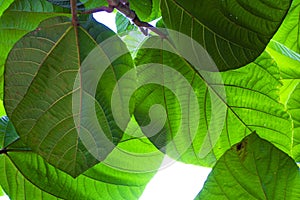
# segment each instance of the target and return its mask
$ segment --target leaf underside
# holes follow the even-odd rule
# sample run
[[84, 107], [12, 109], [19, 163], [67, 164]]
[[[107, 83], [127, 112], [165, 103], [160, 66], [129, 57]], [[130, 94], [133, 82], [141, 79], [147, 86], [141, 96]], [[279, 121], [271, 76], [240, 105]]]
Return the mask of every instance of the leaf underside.
[[[103, 136], [93, 129], [94, 123], [89, 123], [88, 104], [84, 104], [86, 97], [84, 84], [76, 85], [78, 75], [82, 78], [85, 72], [81, 70], [81, 64], [91, 51], [102, 41], [113, 34], [110, 30], [97, 23], [91, 18], [83, 25], [86, 29], [82, 27], [73, 27], [70, 21], [66, 18], [53, 18], [42, 23], [37, 31], [29, 33], [16, 44], [10, 54], [6, 63], [5, 79], [5, 101], [7, 113], [24, 142], [43, 157], [50, 163], [73, 176], [77, 176], [81, 173], [106, 157], [112, 150], [122, 136], [123, 132], [117, 128], [115, 123], [111, 123], [110, 104], [110, 94], [118, 78], [133, 66], [130, 62], [131, 58], [128, 54], [123, 56], [105, 72], [99, 83], [95, 82], [91, 83], [100, 85], [97, 91], [96, 99], [92, 100], [95, 106], [97, 116], [96, 123], [100, 123], [104, 128]], [[97, 156], [91, 154], [87, 146], [95, 146]], [[120, 40], [116, 40], [113, 45], [126, 48]], [[108, 79], [112, 80], [102, 88], [101, 83]], [[99, 56], [105, 58], [105, 53], [98, 49]], [[83, 143], [81, 135], [86, 135], [87, 144]], [[80, 99], [74, 104], [74, 95]], [[103, 137], [108, 139], [101, 140], [97, 137]]]
[[208, 178], [202, 190], [195, 199], [277, 199], [300, 199], [300, 188], [299, 184], [300, 178], [300, 172], [294, 160], [267, 141], [262, 139], [254, 133], [245, 138], [239, 143], [235, 145], [222, 156], [213, 169]]
[[227, 0], [223, 1], [215, 0], [209, 0], [195, 1], [188, 3], [183, 0], [161, 0], [162, 17], [165, 23], [166, 27], [186, 34], [200, 43], [208, 52], [213, 59], [220, 71], [225, 71], [231, 69], [235, 69], [245, 65], [255, 60], [263, 51], [271, 38], [279, 27], [291, 4], [291, 0], [263, 0], [247, 1]]

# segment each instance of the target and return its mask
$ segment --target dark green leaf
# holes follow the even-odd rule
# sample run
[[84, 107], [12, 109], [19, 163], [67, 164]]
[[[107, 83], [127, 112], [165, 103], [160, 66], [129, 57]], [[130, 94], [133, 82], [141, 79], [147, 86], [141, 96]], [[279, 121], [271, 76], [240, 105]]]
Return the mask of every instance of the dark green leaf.
[[283, 19], [290, 6], [291, 0], [256, 0], [250, 1], [244, 0], [240, 1], [234, 0], [207, 0], [197, 1], [173, 0], [163, 0], [161, 3], [162, 16], [165, 23], [168, 28], [184, 33], [196, 40], [205, 48], [213, 59], [220, 71], [238, 68], [247, 64], [255, 60], [262, 52], [282, 22]]
[[50, 3], [44, 0], [15, 0], [10, 6], [3, 14], [0, 19], [0, 73], [0, 99], [2, 99], [3, 93], [3, 78], [4, 64], [9, 52], [12, 48], [15, 43], [23, 36], [30, 31], [35, 30], [40, 22], [48, 18], [56, 16], [68, 15], [64, 10], [58, 7], [54, 6]]
[[235, 145], [222, 156], [210, 174], [202, 190], [195, 199], [239, 199], [243, 200], [258, 199], [270, 199], [274, 200], [291, 199], [300, 199], [300, 172], [294, 160], [267, 141], [260, 138], [254, 133]]
[[[133, 67], [131, 56], [123, 43], [116, 35], [109, 44], [105, 43], [101, 47], [97, 45], [115, 33], [91, 19], [81, 27], [74, 27], [67, 18], [51, 18], [40, 25], [38, 30], [28, 34], [15, 45], [8, 58], [6, 65], [5, 78], [5, 100], [7, 112], [22, 140], [50, 163], [73, 176], [77, 176], [81, 173], [105, 158], [111, 152], [122, 136], [123, 132], [116, 124], [112, 117], [110, 97], [117, 81], [127, 71]], [[111, 60], [117, 50], [126, 53], [114, 61]]]

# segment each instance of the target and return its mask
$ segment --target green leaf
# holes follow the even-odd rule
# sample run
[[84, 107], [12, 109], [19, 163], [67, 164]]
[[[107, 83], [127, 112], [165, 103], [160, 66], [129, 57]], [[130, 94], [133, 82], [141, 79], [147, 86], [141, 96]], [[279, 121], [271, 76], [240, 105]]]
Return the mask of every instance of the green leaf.
[[[4, 138], [0, 140], [0, 148], [5, 148], [7, 147], [14, 142], [19, 139], [19, 136], [16, 131], [14, 127], [11, 122], [6, 116], [2, 117], [1, 116], [0, 123], [0, 138]], [[5, 134], [8, 133], [10, 134]]]
[[300, 180], [300, 172], [294, 160], [267, 141], [260, 138], [254, 133], [235, 145], [222, 156], [210, 174], [202, 190], [195, 199], [272, 199], [276, 200], [285, 199], [300, 199], [300, 185], [298, 184]]
[[[29, 150], [24, 150], [25, 145], [19, 144], [20, 141], [9, 146], [7, 155], [0, 155], [0, 184], [11, 199], [50, 199], [54, 198], [67, 199], [105, 199], [109, 200], [118, 199], [138, 199], [142, 193], [146, 185], [154, 175], [156, 170], [160, 165], [164, 154], [159, 153], [147, 139], [134, 139], [125, 141], [125, 137], [121, 144], [123, 145], [115, 149], [104, 162], [98, 164], [79, 176], [75, 179], [69, 175], [59, 170], [46, 162], [39, 156]], [[140, 130], [136, 130], [136, 135], [141, 135]], [[136, 163], [140, 163], [140, 168], [136, 167]], [[153, 165], [151, 171], [148, 164]], [[127, 131], [132, 132], [129, 126]], [[132, 147], [137, 147], [133, 151]], [[133, 119], [132, 124], [136, 123]], [[142, 171], [133, 171], [138, 169]], [[8, 131], [6, 134], [10, 134]], [[147, 156], [148, 154], [153, 156]]]
[[[34, 185], [28, 180], [27, 181], [24, 177], [18, 170], [14, 165], [12, 161], [9, 160], [9, 158], [3, 155], [0, 155], [0, 161], [1, 179], [0, 183], [4, 189], [7, 194], [9, 194], [10, 199], [14, 200], [15, 199], [59, 199], [53, 195], [49, 194], [51, 193], [44, 192]], [[28, 160], [33, 158], [30, 158], [27, 156]]]
[[128, 0], [130, 4], [130, 8], [135, 11], [138, 17], [143, 21], [147, 21], [147, 18], [149, 18], [152, 12], [153, 6], [153, 0], [142, 0], [144, 1], [136, 0]]
[[115, 22], [116, 22], [117, 32], [120, 33], [127, 31], [133, 30], [137, 30], [137, 27], [133, 24], [132, 23], [130, 20], [123, 15], [118, 12], [117, 11]]
[[[4, 64], [7, 58], [9, 52], [12, 48], [15, 43], [23, 36], [27, 33], [31, 31], [36, 29], [40, 22], [48, 18], [56, 16], [68, 15], [62, 8], [56, 7], [49, 3], [43, 0], [15, 0], [10, 6], [3, 14], [0, 18], [0, 39], [1, 37], [0, 46], [0, 99], [2, 99], [3, 93], [3, 78]], [[4, 0], [8, 3], [9, 1]]]
[[13, 0], [2, 0], [0, 3], [0, 16], [2, 16], [3, 12], [15, 1]]
[[160, 2], [160, 0], [152, 0], [152, 12], [150, 16], [146, 21], [152, 21], [156, 19], [161, 17]]
[[4, 194], [4, 193], [0, 184], [0, 197], [5, 195]]
[[4, 101], [0, 100], [0, 116], [6, 116], [6, 112], [4, 107], [3, 102]]
[[271, 54], [278, 65], [280, 69], [281, 73], [281, 77], [285, 80], [300, 79], [300, 54], [293, 51], [282, 44], [272, 40], [267, 47], [267, 52]]
[[293, 144], [294, 145], [293, 152], [293, 156], [294, 156], [296, 161], [299, 162], [300, 162], [300, 100], [299, 102], [300, 96], [300, 82], [298, 82], [298, 83], [293, 91], [290, 96], [288, 101], [287, 106], [289, 113], [290, 113], [293, 120], [293, 124], [295, 140]]
[[166, 26], [171, 29], [184, 33], [196, 40], [206, 49], [216, 64], [219, 70], [222, 71], [233, 69], [243, 66], [255, 60], [262, 52], [280, 25], [290, 6], [291, 0], [268, 0], [264, 1], [256, 0], [252, 1], [222, 0], [205, 0], [192, 2], [181, 0], [163, 0], [161, 3], [162, 16]]
[[[50, 163], [73, 176], [77, 176], [100, 161], [104, 160], [122, 137], [123, 131], [117, 125], [112, 116], [110, 97], [117, 81], [127, 71], [133, 67], [132, 59], [123, 42], [116, 35], [113, 39], [109, 39], [114, 33], [91, 18], [85, 24], [81, 21], [82, 27], [74, 27], [68, 18], [52, 18], [45, 21], [39, 26], [39, 30], [29, 33], [16, 44], [7, 59], [5, 75], [5, 101], [7, 113], [22, 139], [26, 144]], [[112, 62], [112, 56], [120, 51], [126, 53]], [[103, 41], [103, 46], [97, 45]]]
[[281, 78], [282, 86], [280, 89], [280, 100], [290, 114], [293, 121], [293, 147], [292, 156], [296, 161], [300, 161], [300, 141], [299, 122], [298, 109], [300, 105], [298, 100], [300, 93], [299, 87], [300, 83], [300, 54], [290, 49], [284, 45], [274, 40], [272, 40], [269, 44], [266, 50], [270, 53], [279, 66]]
[[274, 40], [284, 45], [288, 48], [298, 53], [300, 53], [300, 0], [293, 0], [292, 3], [291, 7], [288, 13], [279, 29], [274, 36], [273, 39]]
[[293, 142], [292, 125], [289, 114], [279, 102], [279, 93], [280, 81], [279, 70], [275, 62], [267, 53], [263, 53], [256, 61], [242, 68], [221, 73], [206, 72], [201, 70], [204, 66], [214, 67], [205, 51], [195, 43], [191, 43], [189, 38], [184, 39], [179, 34], [178, 39], [171, 46], [167, 41], [161, 42], [160, 38], [153, 37], [146, 41], [140, 49], [135, 59], [137, 68], [138, 85], [143, 85], [135, 92], [135, 100], [136, 104], [134, 114], [139, 124], [146, 135], [161, 151], [165, 152], [170, 156], [181, 161], [198, 165], [211, 166], [221, 157], [226, 150], [249, 134], [255, 131], [262, 137], [268, 140], [285, 152], [291, 155]]

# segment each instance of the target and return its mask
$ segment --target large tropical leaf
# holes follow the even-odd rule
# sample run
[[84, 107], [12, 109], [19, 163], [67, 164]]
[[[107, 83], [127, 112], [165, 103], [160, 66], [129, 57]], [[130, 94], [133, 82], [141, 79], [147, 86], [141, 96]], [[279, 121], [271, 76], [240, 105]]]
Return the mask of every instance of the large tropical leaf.
[[[154, 144], [169, 155], [184, 162], [212, 166], [221, 155], [233, 145], [255, 130], [262, 137], [270, 141], [285, 152], [291, 155], [293, 139], [291, 120], [288, 114], [280, 103], [279, 94], [280, 81], [279, 70], [275, 62], [267, 53], [263, 53], [255, 62], [236, 70], [224, 72], [220, 74], [202, 71], [201, 68], [212, 67], [213, 63], [209, 63], [209, 58], [202, 55], [204, 50], [193, 43], [189, 45], [189, 39], [177, 41], [173, 41], [173, 45], [169, 45], [167, 41], [161, 42], [160, 38], [153, 37], [146, 41], [137, 54], [136, 61], [139, 85], [143, 85], [135, 94], [136, 101], [135, 116], [141, 127], [146, 127], [153, 124], [156, 129], [142, 129]], [[157, 107], [151, 108], [156, 104], [160, 105], [164, 110]], [[154, 81], [161, 78], [160, 82]]]
[[85, 24], [81, 22], [83, 27], [74, 27], [68, 18], [51, 18], [40, 25], [38, 30], [28, 34], [15, 45], [7, 60], [5, 75], [5, 101], [7, 113], [24, 142], [53, 165], [75, 177], [106, 157], [110, 153], [121, 138], [123, 133], [114, 120], [111, 112], [110, 97], [116, 83], [123, 74], [133, 66], [130, 54], [125, 54], [113, 62], [112, 57], [115, 51], [127, 52], [126, 47], [117, 36], [104, 46], [98, 48], [98, 44], [114, 34], [111, 30], [96, 22], [91, 18]]
[[288, 199], [300, 199], [300, 185], [298, 184], [300, 180], [300, 173], [299, 169], [292, 158], [278, 149], [267, 141], [260, 138], [254, 133], [235, 145], [222, 156], [210, 174], [202, 190], [195, 199], [249, 199], [271, 199], [275, 200]]
[[3, 93], [3, 78], [4, 64], [9, 52], [15, 43], [23, 36], [27, 33], [31, 31], [36, 29], [40, 22], [48, 18], [56, 16], [67, 15], [67, 13], [61, 8], [54, 6], [50, 3], [43, 0], [14, 0], [7, 10], [6, 8], [11, 1], [4, 0], [5, 6], [1, 7], [3, 14], [0, 18], [0, 73], [0, 99], [2, 99]]
[[[151, 143], [144, 138], [129, 140], [125, 138], [121, 145], [109, 155], [109, 160], [105, 160], [104, 162], [93, 167], [75, 179], [69, 175], [59, 170], [46, 162], [39, 156], [26, 147], [21, 141], [17, 141], [6, 148], [9, 152], [0, 155], [0, 184], [12, 200], [17, 199], [103, 199], [107, 200], [122, 199], [138, 199], [146, 185], [153, 176], [156, 170], [160, 165], [163, 155], [158, 153]], [[156, 153], [151, 159], [144, 155]], [[142, 134], [138, 130], [136, 130], [136, 135]], [[6, 127], [9, 121], [3, 121]], [[4, 134], [11, 135], [10, 130]], [[128, 156], [122, 157], [122, 152]], [[135, 164], [140, 163], [139, 169]], [[152, 170], [150, 170], [149, 164], [152, 166]], [[135, 154], [131, 150], [134, 149]], [[119, 162], [111, 162], [115, 160]], [[145, 164], [142, 167], [141, 163]], [[130, 144], [124, 145], [128, 142]], [[138, 169], [141, 171], [136, 171]]]
[[248, 1], [244, 0], [240, 1], [234, 0], [206, 0], [196, 1], [174, 0], [162, 0], [161, 3], [162, 16], [166, 26], [172, 29], [186, 34], [196, 40], [206, 49], [213, 59], [220, 71], [237, 68], [245, 65], [255, 60], [262, 52], [280, 25], [290, 6], [291, 0], [260, 0]]

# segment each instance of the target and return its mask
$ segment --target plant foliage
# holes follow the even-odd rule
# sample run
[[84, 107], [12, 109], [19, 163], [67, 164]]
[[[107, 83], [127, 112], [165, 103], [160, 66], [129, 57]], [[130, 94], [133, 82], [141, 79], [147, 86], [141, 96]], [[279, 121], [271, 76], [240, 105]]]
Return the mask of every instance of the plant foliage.
[[[180, 162], [213, 168], [204, 186], [195, 199], [300, 199], [300, 173], [299, 169], [300, 153], [300, 0], [203, 0], [195, 1], [173, 0], [131, 0], [127, 2], [116, 0], [101, 1], [91, 0], [0, 0], [0, 95], [1, 99], [0, 140], [0, 193], [4, 192], [12, 199], [139, 199], [148, 183], [163, 163], [163, 157], [167, 155]], [[117, 33], [95, 20], [89, 10], [109, 10], [112, 6], [128, 16], [116, 13]], [[154, 28], [148, 22], [159, 19], [157, 26], [165, 29]]]

